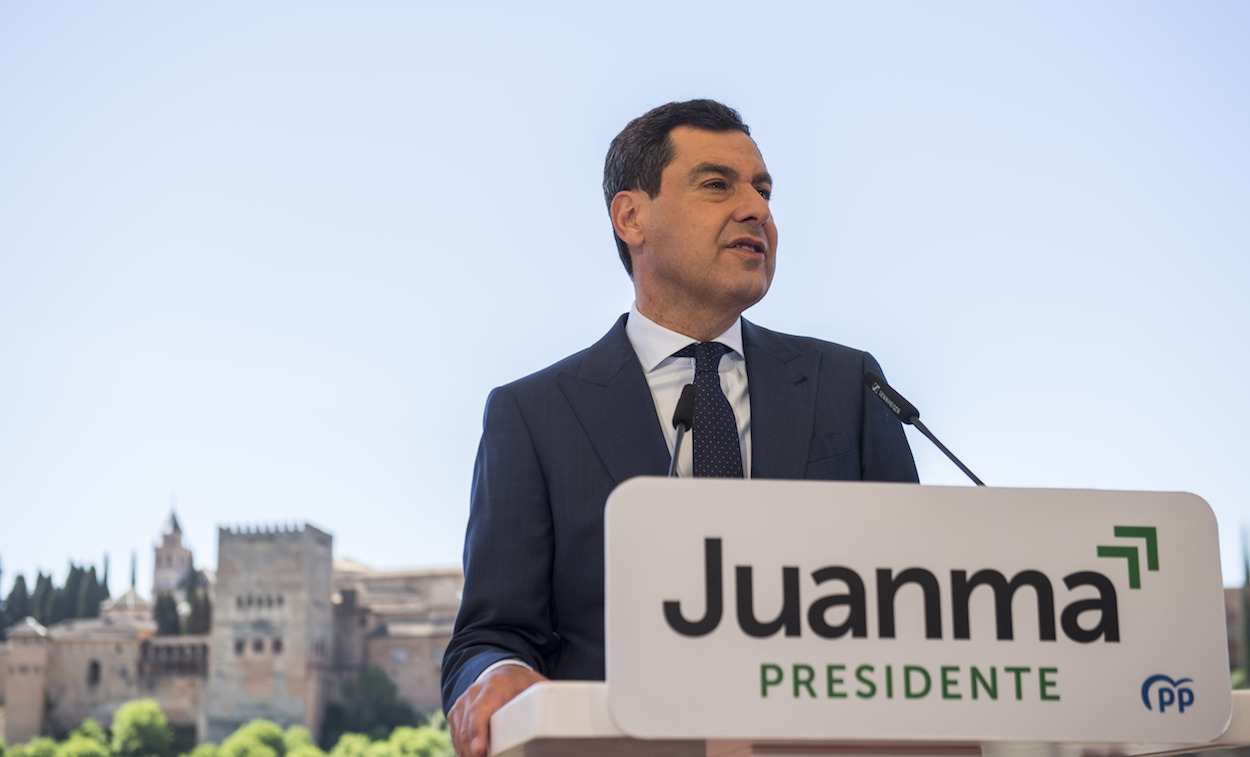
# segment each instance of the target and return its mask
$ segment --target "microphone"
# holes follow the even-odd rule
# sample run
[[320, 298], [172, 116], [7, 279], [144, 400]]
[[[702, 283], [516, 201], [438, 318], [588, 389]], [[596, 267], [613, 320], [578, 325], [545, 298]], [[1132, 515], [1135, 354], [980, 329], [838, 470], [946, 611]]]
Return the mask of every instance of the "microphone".
[[672, 421], [676, 434], [673, 452], [667, 477], [674, 477], [676, 473], [676, 467], [682, 441], [686, 432], [692, 428], [694, 417], [695, 395], [695, 389], [693, 384], [687, 384], [683, 388], [674, 413]]
[[914, 426], [947, 456], [953, 462], [978, 486], [986, 485], [978, 478], [935, 437], [919, 420], [919, 411], [900, 394], [887, 384], [880, 375], [871, 370], [864, 373], [864, 383], [902, 422]]

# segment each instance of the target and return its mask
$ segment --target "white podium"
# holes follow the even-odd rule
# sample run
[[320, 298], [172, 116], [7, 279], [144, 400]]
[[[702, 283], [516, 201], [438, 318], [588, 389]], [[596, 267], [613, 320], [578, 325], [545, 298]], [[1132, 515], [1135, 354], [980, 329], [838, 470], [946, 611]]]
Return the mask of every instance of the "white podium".
[[1250, 746], [1250, 692], [1230, 693], [1218, 537], [1210, 507], [1194, 494], [941, 487], [875, 483], [637, 478], [623, 484], [609, 497], [605, 514], [605, 581], [606, 683], [554, 682], [533, 687], [494, 714], [491, 755], [704, 757], [865, 756], [1113, 757]]

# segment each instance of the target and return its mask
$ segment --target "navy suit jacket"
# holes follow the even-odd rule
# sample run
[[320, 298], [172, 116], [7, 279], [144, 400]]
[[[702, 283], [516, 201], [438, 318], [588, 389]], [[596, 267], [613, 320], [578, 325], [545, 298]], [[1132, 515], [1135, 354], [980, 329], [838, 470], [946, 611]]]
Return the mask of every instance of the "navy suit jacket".
[[[553, 679], [598, 680], [604, 679], [604, 504], [611, 490], [633, 476], [666, 474], [670, 456], [644, 373], [626, 333], [625, 316], [595, 345], [535, 374], [494, 390], [488, 398], [473, 480], [471, 508], [464, 552], [465, 584], [455, 630], [444, 657], [442, 675], [443, 707], [449, 708], [486, 667], [503, 658], [518, 658]], [[743, 339], [751, 412], [752, 478], [899, 481], [919, 480], [900, 422], [863, 385], [865, 370], [881, 371], [870, 354], [827, 342], [771, 332], [743, 320]]]

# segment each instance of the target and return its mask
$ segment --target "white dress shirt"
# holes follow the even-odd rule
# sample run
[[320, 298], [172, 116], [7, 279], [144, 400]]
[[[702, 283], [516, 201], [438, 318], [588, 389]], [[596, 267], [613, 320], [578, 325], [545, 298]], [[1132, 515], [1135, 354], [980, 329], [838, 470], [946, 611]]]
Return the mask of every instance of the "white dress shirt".
[[[678, 358], [671, 355], [698, 341], [657, 324], [640, 313], [635, 304], [631, 308], [626, 325], [626, 333], [640, 361], [653, 398], [658, 418], [671, 456], [676, 434], [672, 420], [682, 388], [694, 380], [695, 362], [694, 357]], [[721, 386], [736, 417], [745, 477], [750, 477], [751, 443], [750, 406], [740, 317], [724, 333], [711, 341], [720, 342], [731, 349], [722, 356], [719, 368]], [[693, 441], [688, 435], [683, 442], [677, 465], [677, 475], [690, 478], [693, 473]]]

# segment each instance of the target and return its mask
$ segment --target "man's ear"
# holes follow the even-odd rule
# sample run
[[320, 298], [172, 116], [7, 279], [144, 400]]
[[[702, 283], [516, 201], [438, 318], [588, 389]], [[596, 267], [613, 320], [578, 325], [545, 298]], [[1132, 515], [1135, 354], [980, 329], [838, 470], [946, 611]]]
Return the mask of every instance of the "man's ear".
[[643, 231], [643, 216], [646, 210], [639, 191], [620, 191], [613, 197], [610, 207], [610, 215], [616, 234], [631, 248], [640, 247], [645, 239], [645, 235]]

